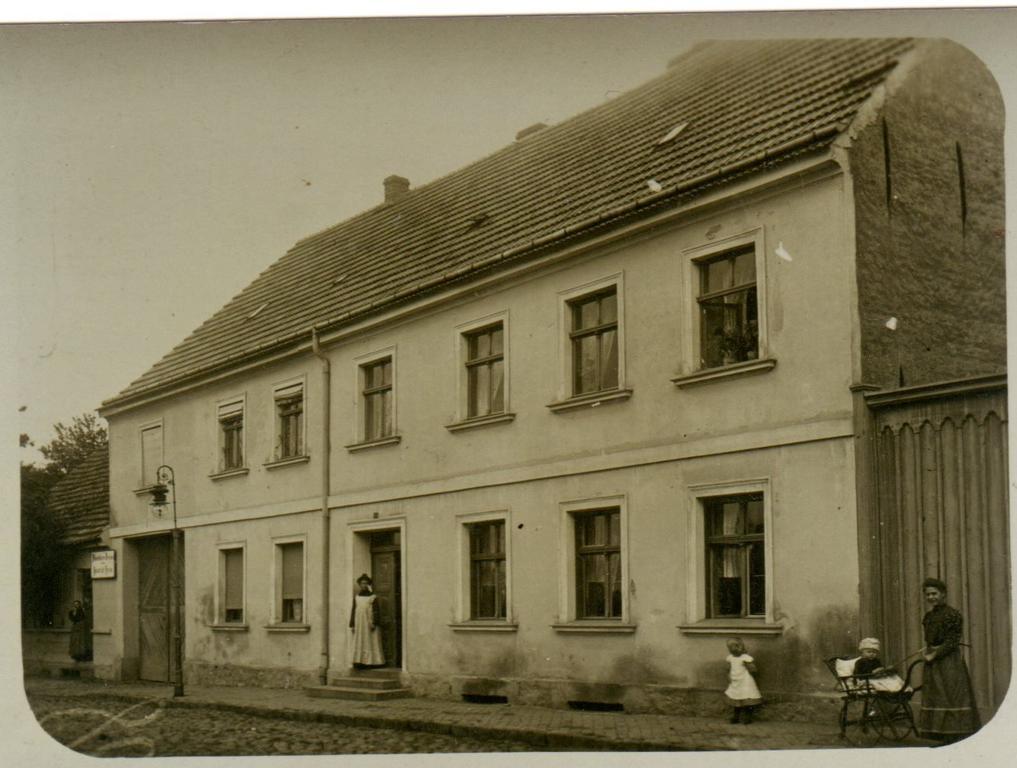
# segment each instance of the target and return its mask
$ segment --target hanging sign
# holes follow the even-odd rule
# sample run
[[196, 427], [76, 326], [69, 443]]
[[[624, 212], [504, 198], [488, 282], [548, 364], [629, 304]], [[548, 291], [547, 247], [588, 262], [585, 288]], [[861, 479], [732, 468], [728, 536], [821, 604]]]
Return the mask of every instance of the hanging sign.
[[116, 578], [116, 552], [113, 550], [94, 551], [91, 555], [91, 579], [112, 579]]

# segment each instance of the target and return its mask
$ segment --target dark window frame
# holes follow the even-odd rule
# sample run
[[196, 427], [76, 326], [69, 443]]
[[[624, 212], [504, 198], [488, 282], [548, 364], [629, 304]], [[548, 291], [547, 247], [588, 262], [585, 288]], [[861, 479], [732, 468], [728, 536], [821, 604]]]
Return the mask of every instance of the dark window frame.
[[[470, 620], [507, 620], [507, 612], [507, 527], [505, 519], [496, 519], [466, 523], [469, 554]], [[494, 610], [488, 613], [481, 610], [482, 599], [480, 594], [482, 585], [481, 572], [485, 564], [495, 562]], [[497, 538], [500, 548], [494, 552], [477, 551], [478, 540], [486, 536], [487, 530], [493, 527], [500, 530]]]
[[[505, 340], [504, 323], [500, 321], [463, 333], [466, 353], [466, 418], [471, 419], [500, 414], [505, 412]], [[478, 408], [477, 383], [473, 373], [485, 368], [488, 370], [487, 399], [488, 407], [485, 413]], [[491, 352], [486, 355], [476, 355], [476, 347], [483, 336], [490, 336], [488, 348], [494, 350], [494, 333], [501, 333], [501, 351], [497, 353]], [[495, 382], [494, 369], [501, 363], [500, 372], [501, 396], [499, 405], [495, 404], [498, 387]]]
[[[288, 542], [280, 542], [275, 545], [279, 548], [279, 565], [280, 569], [279, 580], [279, 604], [280, 608], [279, 621], [283, 623], [306, 623], [305, 600], [305, 587], [304, 578], [306, 570], [306, 548], [303, 541], [292, 541]], [[288, 593], [292, 596], [288, 596], [285, 561], [287, 549], [295, 550], [299, 548], [300, 558], [299, 597], [294, 596], [293, 591]]]
[[243, 443], [244, 421], [244, 412], [242, 408], [240, 411], [227, 414], [219, 417], [220, 436], [222, 441], [221, 450], [221, 470], [226, 471], [233, 469], [239, 469], [244, 467], [244, 447]]
[[[364, 411], [362, 421], [364, 441], [380, 440], [393, 435], [395, 431], [394, 426], [394, 362], [392, 356], [386, 356], [360, 365], [362, 379], [361, 400]], [[383, 412], [381, 424], [374, 424], [372, 404], [377, 397], [381, 399]], [[382, 369], [381, 384], [371, 385], [372, 372], [377, 369]], [[385, 411], [387, 411], [387, 431], [385, 427]]]
[[[759, 278], [756, 260], [756, 245], [753, 243], [694, 260], [699, 283], [696, 299], [698, 307], [700, 367], [704, 369], [726, 366], [759, 358], [759, 303], [758, 284]], [[726, 261], [730, 263], [728, 285], [710, 290], [708, 284], [710, 267]], [[743, 256], [750, 256], [752, 267], [751, 281], [736, 282], [736, 260]], [[719, 307], [724, 314], [721, 326], [709, 319], [707, 314]], [[740, 300], [730, 301], [731, 297]]]
[[[766, 556], [765, 501], [764, 494], [759, 492], [748, 492], [702, 499], [706, 574], [706, 618], [764, 618], [766, 614]], [[739, 609], [735, 611], [724, 611], [721, 606], [725, 599], [721, 593], [723, 589], [717, 578], [718, 566], [722, 567], [725, 562], [737, 568], [736, 579], [738, 583], [738, 597]], [[713, 533], [712, 517], [723, 514], [724, 505], [738, 503], [738, 532], [731, 534]], [[746, 532], [749, 502], [759, 502], [763, 531], [750, 533]], [[754, 574], [752, 568], [752, 556], [755, 551], [762, 560], [762, 570], [761, 574]], [[724, 554], [730, 550], [735, 556], [726, 560]], [[761, 579], [758, 587], [754, 586], [753, 579]]]
[[[569, 340], [571, 355], [571, 368], [570, 373], [571, 393], [573, 397], [618, 390], [620, 386], [620, 331], [618, 286], [615, 284], [568, 300], [567, 305], [569, 324]], [[585, 338], [597, 337], [597, 363], [595, 367], [594, 384], [591, 388], [587, 388], [583, 375], [583, 365], [582, 344]], [[614, 332], [615, 363], [613, 369], [613, 380], [604, 381], [604, 365], [601, 358], [602, 350], [602, 342], [605, 335]], [[594, 325], [582, 326], [582, 307], [595, 300], [598, 304], [597, 321]], [[603, 300], [610, 297], [614, 298], [614, 319], [606, 322], [601, 321]]]
[[[607, 620], [614, 621], [623, 619], [625, 594], [623, 574], [621, 531], [621, 507], [614, 506], [580, 511], [572, 513], [573, 518], [575, 593], [575, 616], [577, 620]], [[595, 613], [589, 606], [586, 574], [587, 563], [603, 558], [603, 569], [606, 575], [602, 613]], [[605, 538], [603, 544], [586, 544], [584, 535], [588, 526], [598, 517], [605, 517]], [[610, 557], [616, 554], [618, 558], [617, 584], [611, 577]], [[611, 520], [614, 516], [618, 522], [618, 539], [616, 543], [611, 542]], [[617, 586], [617, 606], [614, 599], [615, 590]]]
[[304, 405], [304, 393], [302, 388], [298, 393], [275, 396], [275, 405], [277, 425], [277, 459], [297, 458], [304, 455], [304, 431], [303, 427]]
[[[223, 577], [221, 622], [225, 624], [243, 624], [245, 609], [244, 603], [245, 579], [245, 563], [246, 555], [245, 548], [241, 546], [224, 547], [219, 550], [223, 559]], [[230, 593], [229, 564], [229, 556], [238, 552], [240, 559], [240, 583], [239, 587], [240, 607], [231, 607], [229, 597]]]

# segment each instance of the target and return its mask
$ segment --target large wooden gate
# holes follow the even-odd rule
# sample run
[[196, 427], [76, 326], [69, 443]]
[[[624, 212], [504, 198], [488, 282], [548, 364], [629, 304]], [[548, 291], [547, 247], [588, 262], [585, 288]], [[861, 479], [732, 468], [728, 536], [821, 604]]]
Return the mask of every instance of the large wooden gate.
[[962, 612], [965, 620], [965, 651], [983, 723], [993, 715], [1006, 693], [1010, 676], [1010, 567], [1007, 482], [1006, 386], [1004, 377], [993, 378], [874, 394], [866, 398], [873, 412], [874, 466], [876, 489], [871, 530], [873, 551], [861, 555], [861, 566], [876, 568], [868, 616], [885, 643], [884, 658], [899, 660], [924, 646], [921, 622], [925, 607], [920, 584], [929, 575], [948, 583], [948, 602]]
[[139, 677], [144, 680], [157, 681], [170, 681], [170, 537], [161, 536], [138, 540], [137, 547], [139, 582], [138, 586], [139, 654]]

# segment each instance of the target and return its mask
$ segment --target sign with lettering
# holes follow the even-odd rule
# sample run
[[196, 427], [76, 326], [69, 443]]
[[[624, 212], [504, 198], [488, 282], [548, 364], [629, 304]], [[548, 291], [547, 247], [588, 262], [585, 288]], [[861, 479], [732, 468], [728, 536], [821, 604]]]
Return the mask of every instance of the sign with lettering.
[[91, 555], [91, 579], [112, 579], [116, 578], [116, 552], [113, 550], [94, 551]]

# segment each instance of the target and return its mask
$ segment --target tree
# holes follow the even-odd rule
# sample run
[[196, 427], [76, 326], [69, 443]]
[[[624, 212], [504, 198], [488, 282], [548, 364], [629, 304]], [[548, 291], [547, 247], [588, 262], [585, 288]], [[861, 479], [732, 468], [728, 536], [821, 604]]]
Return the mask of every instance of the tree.
[[39, 449], [43, 456], [64, 476], [96, 449], [106, 444], [108, 440], [107, 430], [93, 413], [86, 413], [73, 418], [69, 426], [59, 422], [54, 426], [56, 437], [49, 443]]
[[23, 620], [30, 626], [50, 626], [60, 593], [60, 578], [71, 555], [69, 548], [63, 542], [63, 530], [61, 522], [48, 506], [49, 491], [62, 476], [54, 465], [40, 467], [30, 464], [21, 464], [21, 589]]
[[[91, 412], [73, 418], [69, 426], [58, 422], [54, 427], [56, 438], [38, 449], [48, 461], [43, 467], [30, 463], [21, 465], [21, 576], [23, 620], [30, 626], [47, 626], [51, 624], [61, 593], [61, 582], [73, 557], [73, 548], [65, 544], [63, 523], [49, 506], [50, 490], [95, 450], [106, 445], [108, 438], [106, 429]], [[28, 435], [22, 434], [19, 441], [22, 447], [34, 445]]]

